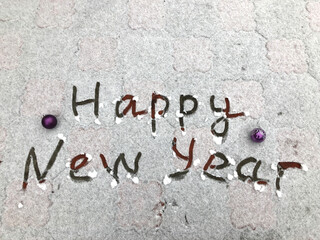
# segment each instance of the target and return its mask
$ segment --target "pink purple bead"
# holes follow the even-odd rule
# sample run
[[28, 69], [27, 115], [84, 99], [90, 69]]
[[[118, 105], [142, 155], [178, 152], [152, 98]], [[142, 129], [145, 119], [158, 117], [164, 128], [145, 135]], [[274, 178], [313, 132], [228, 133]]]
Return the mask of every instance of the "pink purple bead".
[[57, 124], [57, 118], [55, 116], [51, 115], [45, 115], [42, 119], [42, 123], [43, 127], [47, 129], [51, 129], [55, 127]]
[[264, 141], [266, 137], [266, 133], [263, 129], [259, 128], [256, 128], [252, 130], [250, 135], [252, 140], [252, 141], [257, 142], [259, 143]]

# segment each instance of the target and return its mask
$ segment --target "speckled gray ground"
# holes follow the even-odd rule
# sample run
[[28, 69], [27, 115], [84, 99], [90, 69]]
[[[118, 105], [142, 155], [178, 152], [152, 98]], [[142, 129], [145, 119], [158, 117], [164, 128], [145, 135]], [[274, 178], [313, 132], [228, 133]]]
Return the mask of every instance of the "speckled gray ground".
[[[237, 239], [246, 240], [259, 239], [320, 240], [319, 128], [320, 32], [320, 2], [299, 0], [268, 1], [264, 0], [121, 0], [117, 1], [61, 0], [0, 0], [0, 215], [0, 239]], [[137, 109], [148, 109], [151, 105], [151, 97], [154, 90], [170, 98], [170, 107], [166, 117], [157, 119], [157, 137], [151, 136], [151, 111], [140, 120], [128, 115], [117, 125], [113, 101], [126, 94], [138, 96]], [[221, 145], [214, 141], [210, 129], [211, 125], [218, 117], [211, 112], [209, 98], [215, 94], [217, 107], [225, 107], [224, 97], [229, 97], [232, 113], [245, 112], [246, 116], [231, 119], [227, 137]], [[59, 140], [58, 134], [64, 134], [66, 140], [44, 184], [39, 184], [31, 164], [27, 190], [22, 190], [24, 168], [30, 147], [35, 148], [40, 168], [42, 172]], [[251, 156], [263, 162], [258, 175], [269, 180], [263, 192], [256, 191], [252, 183], [239, 181], [233, 174], [239, 161]], [[202, 176], [202, 171], [210, 155], [210, 150], [219, 151], [234, 159], [235, 164], [219, 172], [226, 180], [225, 184]], [[120, 164], [119, 171], [120, 184], [114, 186], [113, 178], [103, 167], [99, 154], [104, 154], [111, 168], [120, 153], [124, 153], [130, 167], [139, 150], [142, 154], [138, 174], [130, 177]], [[191, 138], [196, 138], [193, 165], [184, 179], [167, 182], [165, 176], [185, 167], [187, 162], [174, 156], [171, 147], [175, 136], [180, 152], [187, 154]], [[95, 123], [92, 104], [78, 107], [80, 122], [75, 119], [72, 110], [72, 87], [77, 86], [79, 100], [93, 98], [96, 82], [101, 83], [99, 117], [100, 125]], [[181, 94], [197, 95], [199, 106], [195, 114], [185, 117], [186, 135], [182, 135], [176, 113], [179, 108], [179, 98]], [[90, 153], [94, 159], [77, 174], [94, 176], [91, 182], [76, 182], [70, 179], [68, 162], [79, 153]], [[282, 198], [277, 196], [275, 182], [277, 174], [270, 166], [284, 161], [300, 162], [307, 166], [309, 170], [291, 169], [286, 171], [281, 181]], [[59, 124], [54, 130], [46, 130], [41, 125], [41, 116], [48, 113], [58, 115]], [[260, 144], [254, 144], [248, 137], [250, 130], [260, 126], [267, 132], [267, 140]], [[254, 166], [249, 164], [244, 170], [249, 175]], [[210, 169], [213, 175], [219, 171]]]

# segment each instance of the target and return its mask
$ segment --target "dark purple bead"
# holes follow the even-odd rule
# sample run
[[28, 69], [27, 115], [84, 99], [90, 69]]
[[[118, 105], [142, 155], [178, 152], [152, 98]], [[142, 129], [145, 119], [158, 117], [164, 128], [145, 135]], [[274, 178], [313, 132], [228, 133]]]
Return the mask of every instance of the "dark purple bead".
[[258, 142], [259, 143], [264, 141], [266, 137], [266, 134], [264, 130], [260, 128], [256, 128], [252, 130], [250, 135], [252, 140], [255, 142]]
[[55, 116], [51, 115], [45, 115], [42, 119], [42, 123], [43, 127], [47, 129], [51, 129], [55, 127], [57, 124], [57, 118]]

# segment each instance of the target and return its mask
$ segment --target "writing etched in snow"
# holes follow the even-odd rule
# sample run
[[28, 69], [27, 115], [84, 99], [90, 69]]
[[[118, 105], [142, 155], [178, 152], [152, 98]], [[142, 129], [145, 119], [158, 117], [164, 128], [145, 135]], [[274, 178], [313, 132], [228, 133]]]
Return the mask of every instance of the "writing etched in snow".
[[[221, 152], [207, 150], [210, 154], [204, 165], [202, 166], [201, 179], [205, 180], [207, 178], [219, 183], [227, 183], [235, 179], [253, 182], [254, 186], [257, 191], [263, 191], [265, 186], [271, 181], [261, 177], [258, 174], [262, 161], [253, 157], [249, 157], [242, 159], [236, 164], [237, 161]], [[162, 117], [166, 117], [169, 111], [170, 103], [169, 97], [154, 92], [151, 97], [151, 103], [150, 112], [146, 109], [137, 109], [137, 103], [138, 97], [130, 94], [125, 95], [114, 101], [115, 107], [115, 115], [116, 123], [121, 123], [124, 116], [130, 113], [135, 118], [139, 118], [150, 113], [151, 121], [151, 131], [153, 136], [156, 137], [156, 120]], [[229, 122], [231, 118], [245, 117], [245, 112], [231, 113], [230, 101], [226, 96], [225, 100], [225, 108], [220, 108], [215, 105], [215, 95], [210, 96], [210, 108], [213, 114], [217, 118], [211, 125], [211, 133], [216, 144], [222, 144], [225, 142], [229, 128]], [[111, 177], [111, 187], [115, 188], [121, 180], [118, 173], [121, 166], [128, 173], [126, 178], [130, 178], [134, 183], [139, 184], [138, 174], [142, 153], [138, 152], [134, 160], [133, 164], [128, 164], [124, 153], [120, 153], [112, 166], [103, 153], [98, 153], [101, 161], [101, 165]], [[171, 140], [173, 154], [179, 159], [186, 162], [185, 168], [169, 174], [165, 175], [163, 181], [165, 185], [169, 184], [174, 180], [182, 180], [189, 172], [192, 165], [197, 166], [200, 164], [200, 160], [194, 154], [194, 150], [197, 146], [197, 141], [195, 137], [191, 139], [188, 149], [179, 149], [178, 139], [175, 137]], [[48, 172], [53, 166], [66, 139], [62, 134], [58, 134], [60, 139], [44, 171], [40, 172], [37, 157], [34, 146], [30, 150], [25, 165], [23, 185], [23, 189], [27, 189], [31, 161], [39, 184], [45, 182]], [[92, 180], [97, 177], [97, 171], [88, 171], [87, 174], [80, 174], [80, 170], [85, 168], [92, 159], [92, 156], [88, 153], [80, 153], [71, 159], [67, 167], [70, 168], [69, 177], [76, 182], [87, 182]], [[198, 108], [198, 102], [197, 97], [190, 95], [180, 95], [180, 108], [176, 111], [182, 135], [186, 135], [185, 118], [194, 114]], [[78, 101], [77, 87], [73, 86], [72, 105], [72, 110], [76, 120], [80, 122], [80, 117], [78, 111], [78, 107], [89, 104], [93, 104], [94, 108], [95, 122], [100, 125], [99, 114], [99, 107], [103, 104], [99, 103], [100, 83], [96, 82], [94, 98]], [[280, 181], [283, 176], [285, 171], [289, 169], [298, 169], [307, 170], [305, 165], [295, 162], [278, 162], [275, 167], [274, 163], [271, 168], [276, 171], [276, 191], [278, 196], [281, 196], [280, 185]], [[224, 169], [228, 169], [232, 170], [233, 174], [228, 173], [225, 177], [219, 171]], [[222, 124], [223, 130], [218, 131], [216, 126]], [[245, 169], [251, 168], [250, 174], [244, 172]], [[186, 102], [190, 102], [187, 108]], [[158, 108], [158, 104], [162, 106]]]

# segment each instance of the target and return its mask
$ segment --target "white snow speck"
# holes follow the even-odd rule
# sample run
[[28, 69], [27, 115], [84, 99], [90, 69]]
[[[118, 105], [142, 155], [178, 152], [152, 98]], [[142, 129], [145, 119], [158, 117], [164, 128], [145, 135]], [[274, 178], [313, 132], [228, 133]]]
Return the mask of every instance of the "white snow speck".
[[176, 112], [176, 116], [179, 118], [184, 117], [184, 114], [182, 113], [178, 110]]
[[24, 205], [20, 202], [18, 205], [18, 207], [20, 210], [23, 206]]
[[182, 131], [182, 135], [185, 136], [186, 135], [186, 131]]
[[76, 121], [80, 122], [80, 116], [78, 115], [79, 116], [75, 116]]
[[206, 117], [204, 121], [205, 122], [207, 122], [208, 121], [208, 117]]
[[131, 178], [131, 174], [129, 173], [127, 173], [126, 177], [130, 179]]
[[231, 180], [233, 179], [233, 175], [229, 174], [228, 173], [227, 177], [230, 181]]
[[100, 103], [99, 106], [99, 108], [103, 108], [104, 107], [104, 103]]
[[236, 164], [234, 159], [228, 156], [226, 156], [231, 165], [235, 165]]
[[261, 184], [257, 184], [259, 183], [257, 182], [254, 183], [254, 188], [256, 191], [263, 192], [265, 189], [265, 185]]
[[238, 178], [238, 174], [235, 170], [234, 172], [234, 177], [237, 178]]
[[221, 145], [222, 144], [222, 140], [223, 138], [222, 137], [218, 137], [214, 135], [213, 138], [213, 140], [216, 144]]
[[134, 96], [133, 99], [135, 101], [139, 101], [139, 97], [138, 96]]
[[207, 178], [206, 177], [203, 173], [202, 171], [201, 174], [201, 178], [203, 181]]
[[139, 178], [137, 177], [133, 177], [132, 179], [133, 183], [138, 184], [139, 182]]
[[116, 124], [120, 124], [122, 122], [122, 118], [120, 118], [116, 117], [116, 121], [115, 119]]
[[48, 188], [47, 187], [45, 183], [39, 183], [36, 185], [44, 191]]
[[219, 117], [217, 116], [222, 116], [223, 113], [222, 112], [218, 112], [214, 111], [214, 116]]
[[196, 159], [193, 164], [194, 166], [198, 166], [200, 163], [200, 159]]
[[119, 101], [121, 101], [121, 99], [116, 99], [112, 101], [112, 105], [113, 103], [114, 105]]
[[91, 161], [93, 158], [91, 154], [86, 153], [85, 155], [88, 159], [88, 161]]
[[282, 192], [278, 190], [277, 189], [276, 193], [279, 198], [283, 197], [282, 196]]
[[172, 181], [173, 180], [169, 177], [167, 176], [169, 175], [165, 175], [165, 177], [163, 181], [164, 184], [167, 185], [171, 183]]
[[172, 154], [173, 152], [173, 157], [175, 157], [176, 159], [177, 156], [175, 152], [173, 150]]
[[209, 153], [212, 155], [216, 153], [216, 151], [214, 150], [209, 150]]
[[65, 143], [66, 141], [66, 137], [61, 133], [59, 133], [58, 136], [58, 138], [64, 141]]
[[97, 176], [97, 171], [93, 170], [94, 171], [89, 171], [88, 174], [88, 176], [92, 178], [96, 178]]
[[277, 171], [277, 163], [272, 163], [271, 165], [271, 169]]
[[246, 116], [250, 116], [250, 113], [248, 111], [244, 111], [244, 115]]
[[302, 168], [302, 170], [307, 171], [308, 171], [308, 167], [304, 164], [301, 164]]
[[137, 116], [138, 120], [140, 120], [146, 115], [139, 115]]
[[161, 118], [161, 116], [158, 111], [157, 113], [156, 111], [155, 116], [156, 120], [157, 119]]
[[157, 135], [157, 133], [156, 132], [152, 132], [152, 136], [156, 137]]
[[94, 122], [98, 125], [101, 125], [101, 123], [99, 119], [97, 117]]
[[70, 168], [71, 162], [69, 161], [65, 164], [66, 168]]
[[111, 182], [111, 187], [114, 188], [119, 184], [117, 182], [114, 178]]

